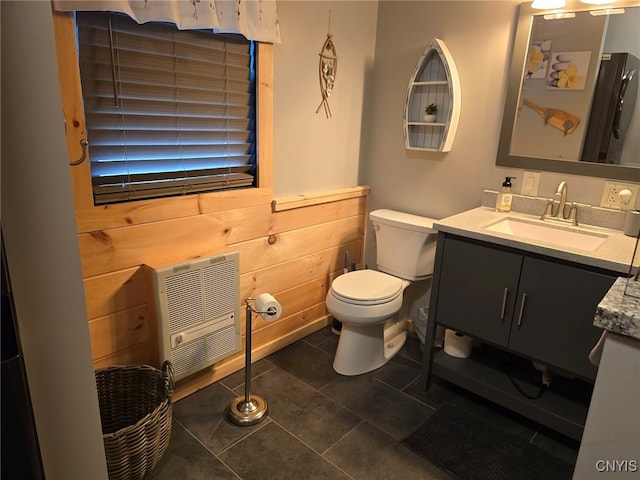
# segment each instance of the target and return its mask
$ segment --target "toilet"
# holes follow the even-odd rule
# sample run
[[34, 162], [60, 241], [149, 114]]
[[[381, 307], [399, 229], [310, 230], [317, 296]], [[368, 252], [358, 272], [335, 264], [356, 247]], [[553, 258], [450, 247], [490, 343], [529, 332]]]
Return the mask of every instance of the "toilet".
[[372, 211], [369, 216], [372, 222], [376, 238], [377, 270], [366, 269], [349, 272], [339, 276], [332, 283], [326, 298], [326, 305], [330, 314], [343, 324], [333, 365], [335, 372], [344, 375], [359, 375], [379, 368], [399, 352], [406, 340], [406, 319], [398, 315], [402, 307], [404, 290], [413, 282], [428, 278], [433, 274], [436, 245], [436, 232], [433, 228], [433, 219], [387, 209]]

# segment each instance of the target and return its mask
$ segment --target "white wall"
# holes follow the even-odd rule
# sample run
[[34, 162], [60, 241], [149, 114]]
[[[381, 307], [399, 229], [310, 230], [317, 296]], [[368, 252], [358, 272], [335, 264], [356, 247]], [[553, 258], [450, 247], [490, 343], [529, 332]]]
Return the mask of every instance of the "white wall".
[[[522, 177], [522, 171], [494, 167], [506, 84], [506, 73], [518, 1], [367, 1], [316, 1], [278, 0], [278, 9], [283, 43], [275, 46], [274, 113], [274, 187], [276, 196], [330, 190], [357, 184], [371, 184], [371, 208], [389, 207], [441, 218], [478, 205], [483, 188], [497, 188], [507, 173]], [[9, 248], [19, 249], [17, 260], [9, 260], [19, 290], [38, 293], [32, 296], [22, 293], [24, 320], [31, 323], [30, 349], [39, 353], [41, 389], [37, 393], [42, 398], [50, 387], [52, 396], [43, 401], [46, 407], [61, 409], [48, 420], [47, 432], [60, 438], [60, 428], [76, 425], [63, 422], [73, 399], [80, 403], [74, 418], [95, 417], [95, 404], [86, 383], [94, 374], [88, 353], [89, 345], [72, 212], [70, 180], [66, 174], [66, 155], [48, 2], [2, 2], [2, 89], [12, 94], [2, 95], [3, 135], [2, 214]], [[452, 152], [445, 154], [405, 151], [402, 136], [402, 105], [409, 77], [422, 50], [434, 35], [444, 40], [456, 60], [462, 83], [462, 115]], [[318, 56], [328, 30], [331, 9], [331, 28], [339, 58], [336, 86], [330, 100], [333, 119], [315, 112], [321, 100], [318, 79]], [[599, 204], [603, 179], [543, 173], [539, 195], [551, 196], [559, 180], [568, 180], [570, 200]], [[99, 463], [93, 454], [59, 455], [51, 465], [63, 468]], [[76, 420], [86, 427], [76, 431], [75, 441], [82, 443], [85, 434], [92, 439], [73, 452], [96, 448], [95, 421]], [[27, 189], [24, 176], [34, 171], [48, 194], [39, 199]], [[62, 270], [47, 269], [51, 277], [37, 274], [37, 267], [49, 261]], [[60, 384], [73, 378], [81, 394]], [[65, 444], [49, 445], [46, 459]], [[39, 330], [42, 314], [51, 321]], [[77, 475], [65, 478], [95, 478], [99, 475]], [[63, 287], [58, 295], [49, 289], [51, 285]], [[58, 343], [50, 341], [55, 335], [64, 335]], [[63, 368], [51, 367], [59, 362], [66, 362]], [[49, 376], [52, 369], [62, 377]], [[23, 93], [33, 87], [34, 95]]]
[[[600, 480], [613, 480], [623, 478], [638, 478], [639, 463], [638, 448], [640, 441], [640, 418], [637, 414], [637, 408], [640, 401], [640, 387], [637, 381], [628, 380], [640, 378], [640, 356], [638, 352], [640, 345], [638, 339], [613, 333], [608, 333], [604, 345], [578, 456], [573, 476], [575, 480], [592, 478]], [[605, 462], [619, 460], [615, 468]]]
[[[507, 72], [520, 1], [444, 1], [383, 1], [379, 2], [374, 70], [364, 112], [362, 160], [360, 166], [360, 182], [371, 186], [370, 209], [391, 208], [435, 218], [442, 218], [479, 206], [483, 189], [498, 189], [506, 175], [519, 177], [514, 182], [514, 192], [520, 192], [523, 170], [495, 166], [496, 156], [507, 84]], [[433, 37], [443, 39], [455, 61], [461, 81], [462, 103], [460, 121], [452, 150], [447, 153], [412, 151], [404, 149], [402, 125], [404, 98], [411, 74], [421, 53]], [[543, 172], [538, 195], [552, 198], [559, 181], [567, 181], [570, 201], [599, 205], [604, 185], [604, 179]], [[414, 315], [418, 307], [428, 304], [428, 287], [408, 292], [410, 316]], [[366, 260], [369, 265], [375, 265], [374, 241], [367, 244]], [[368, 239], [375, 238], [370, 228]]]
[[107, 473], [84, 299], [82, 277], [64, 130], [64, 125], [53, 37], [51, 6], [49, 2], [3, 2], [1, 4], [2, 28], [2, 227], [20, 334], [45, 476], [49, 480], [89, 479], [94, 480], [107, 479]]
[[[519, 193], [523, 170], [495, 166], [510, 57], [519, 0], [491, 1], [369, 1], [278, 0], [278, 12], [281, 24], [282, 44], [275, 46], [274, 111], [274, 195], [281, 196], [328, 190], [359, 184], [371, 185], [371, 208], [390, 207], [439, 218], [478, 206], [483, 188], [498, 189], [505, 175], [515, 175], [514, 190]], [[434, 35], [443, 39], [455, 58], [462, 84], [462, 108], [460, 125], [452, 151], [445, 154], [405, 150], [402, 135], [402, 112], [404, 96], [411, 73], [420, 54]], [[323, 112], [315, 113], [321, 99], [318, 80], [318, 56], [329, 27], [329, 10], [331, 14], [331, 28], [339, 58], [336, 86], [330, 100], [333, 118], [327, 119]], [[569, 200], [599, 205], [605, 180], [598, 178], [543, 172], [539, 190], [539, 196], [552, 197], [558, 183], [564, 179], [569, 184]]]
[[[377, 1], [294, 1], [278, 0], [278, 14], [281, 27], [282, 43], [274, 47], [274, 193], [279, 196], [330, 190], [359, 184], [358, 170], [364, 160], [361, 151], [362, 119], [365, 94], [372, 77], [377, 11]], [[329, 99], [332, 117], [327, 119], [323, 109], [315, 113], [322, 100], [318, 71], [319, 56], [329, 28], [329, 12], [331, 12], [331, 31], [338, 56], [338, 63], [335, 87]]]
[[[390, 207], [437, 218], [451, 215], [479, 205], [482, 189], [498, 189], [505, 175], [515, 175], [514, 191], [519, 192], [523, 170], [497, 167], [495, 162], [506, 89], [507, 73], [519, 1], [430, 1], [424, 2], [381, 1], [379, 7], [373, 88], [370, 97], [371, 112], [366, 113], [364, 158], [361, 168], [361, 182], [371, 185], [371, 208]], [[422, 152], [405, 150], [402, 135], [402, 112], [404, 96], [411, 73], [420, 54], [433, 36], [444, 40], [455, 60], [461, 81], [462, 93], [461, 118], [453, 148], [449, 153]], [[569, 200], [599, 205], [604, 185], [604, 179], [543, 172], [538, 195], [552, 197], [559, 180], [566, 180], [569, 186]]]

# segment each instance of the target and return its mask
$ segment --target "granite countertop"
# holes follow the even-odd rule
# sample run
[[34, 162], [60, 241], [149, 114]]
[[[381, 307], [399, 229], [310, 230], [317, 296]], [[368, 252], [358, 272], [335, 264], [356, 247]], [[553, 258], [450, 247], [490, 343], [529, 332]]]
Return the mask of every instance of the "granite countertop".
[[623, 277], [619, 277], [614, 283], [609, 291], [598, 305], [594, 319], [594, 325], [605, 329], [611, 332], [616, 333], [638, 339], [640, 339], [640, 281], [629, 280]]
[[492, 231], [485, 228], [507, 217], [548, 224], [539, 219], [540, 214], [534, 215], [513, 211], [506, 213], [496, 212], [494, 207], [482, 206], [434, 222], [434, 228], [443, 232], [475, 239], [543, 255], [612, 271], [627, 276], [636, 239], [626, 235], [620, 230], [588, 225], [581, 225], [577, 227], [567, 226], [565, 228], [607, 235], [607, 239], [594, 250], [590, 251], [555, 245], [550, 241], [540, 241], [511, 234]]

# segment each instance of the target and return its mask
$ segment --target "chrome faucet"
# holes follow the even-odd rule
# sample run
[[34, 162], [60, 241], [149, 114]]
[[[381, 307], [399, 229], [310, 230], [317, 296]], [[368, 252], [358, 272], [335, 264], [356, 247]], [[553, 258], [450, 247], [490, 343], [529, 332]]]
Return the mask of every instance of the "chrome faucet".
[[545, 207], [545, 210], [541, 217], [541, 220], [554, 220], [573, 224], [571, 225], [578, 226], [577, 217], [577, 208], [575, 204], [571, 202], [571, 207], [568, 216], [565, 215], [566, 204], [567, 200], [567, 185], [565, 181], [561, 181], [556, 190], [555, 194], [560, 196], [559, 205], [554, 215], [553, 210], [553, 199], [549, 199]]

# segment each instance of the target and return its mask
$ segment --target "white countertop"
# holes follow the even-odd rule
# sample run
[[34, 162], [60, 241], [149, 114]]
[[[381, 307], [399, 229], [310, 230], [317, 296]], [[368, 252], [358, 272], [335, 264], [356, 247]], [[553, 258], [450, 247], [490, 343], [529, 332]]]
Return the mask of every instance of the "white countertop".
[[593, 251], [589, 251], [555, 245], [551, 242], [533, 240], [515, 235], [487, 230], [487, 227], [507, 217], [536, 222], [546, 225], [538, 216], [516, 212], [501, 213], [490, 207], [478, 207], [434, 222], [434, 228], [440, 231], [501, 245], [586, 265], [610, 270], [626, 276], [628, 272], [636, 239], [625, 235], [622, 231], [593, 226], [563, 227], [576, 230], [604, 234], [609, 237]]

